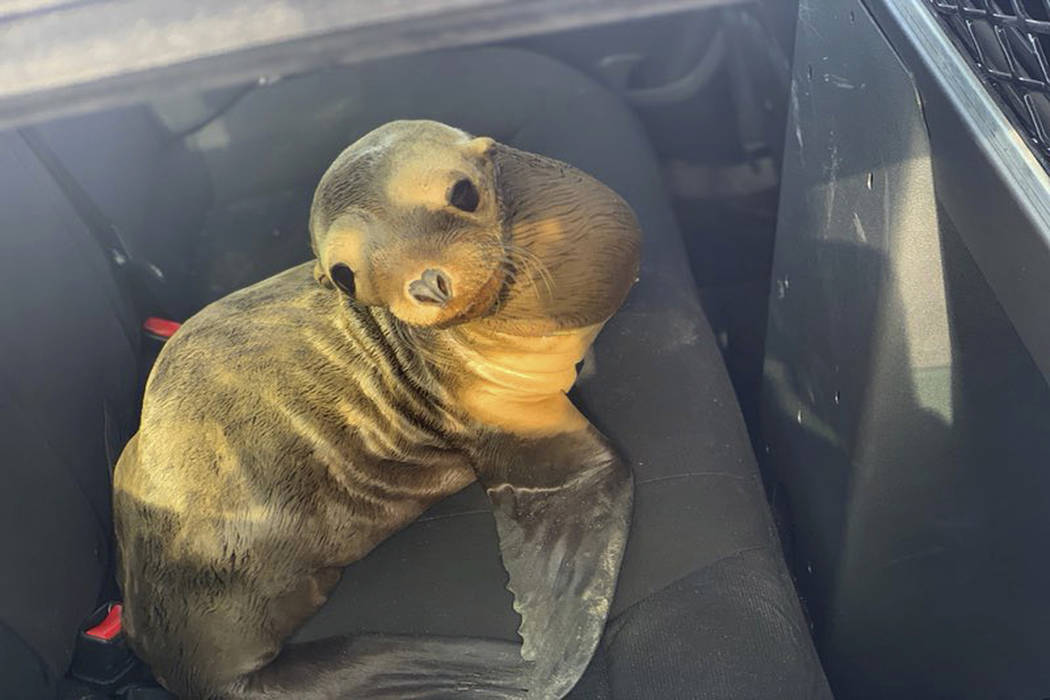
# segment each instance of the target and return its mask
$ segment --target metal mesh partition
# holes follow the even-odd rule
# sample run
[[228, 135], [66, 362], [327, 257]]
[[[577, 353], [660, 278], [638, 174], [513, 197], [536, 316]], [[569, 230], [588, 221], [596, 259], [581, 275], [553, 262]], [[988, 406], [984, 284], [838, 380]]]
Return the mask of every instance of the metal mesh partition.
[[1050, 49], [1050, 0], [926, 0], [942, 19], [983, 76], [987, 78], [1003, 99], [1022, 131], [1030, 137], [1033, 146], [1042, 157], [1044, 166], [1050, 165], [1050, 64], [1047, 59]]

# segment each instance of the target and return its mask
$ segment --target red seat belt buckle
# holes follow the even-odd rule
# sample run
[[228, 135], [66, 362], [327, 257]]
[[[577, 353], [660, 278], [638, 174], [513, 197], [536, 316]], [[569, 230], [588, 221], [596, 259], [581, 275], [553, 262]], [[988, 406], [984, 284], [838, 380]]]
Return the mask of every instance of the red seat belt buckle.
[[119, 603], [115, 603], [110, 606], [109, 610], [101, 622], [85, 630], [84, 634], [93, 638], [104, 641], [111, 641], [121, 633], [122, 629], [121, 616], [123, 606]]
[[133, 680], [141, 665], [127, 644], [127, 640], [122, 628], [122, 605], [118, 602], [112, 602], [103, 605], [90, 615], [78, 632], [69, 673], [75, 678], [96, 688], [113, 691]]
[[157, 340], [166, 341], [180, 328], [181, 323], [157, 317], [148, 317], [143, 324], [143, 330], [149, 335]]

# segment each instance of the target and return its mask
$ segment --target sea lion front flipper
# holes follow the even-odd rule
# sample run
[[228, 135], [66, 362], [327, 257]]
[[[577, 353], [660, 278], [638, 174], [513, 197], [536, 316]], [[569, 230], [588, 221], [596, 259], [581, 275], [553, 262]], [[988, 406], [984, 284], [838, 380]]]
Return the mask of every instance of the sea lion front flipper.
[[602, 633], [615, 588], [630, 521], [633, 488], [630, 470], [595, 429], [589, 426], [583, 430], [553, 437], [530, 439], [501, 436], [492, 440], [486, 465], [477, 470], [493, 504], [503, 562], [509, 574], [508, 589], [515, 595], [515, 610], [521, 615], [522, 656], [535, 663], [530, 698], [561, 698], [573, 687], [586, 668]]
[[238, 680], [220, 695], [231, 700], [274, 700], [281, 698], [300, 700], [331, 700], [337, 698], [411, 698], [417, 700], [519, 700], [527, 697], [522, 680], [527, 671], [515, 643], [484, 639], [383, 635], [362, 635], [353, 637], [336, 637], [287, 645], [275, 659], [255, 672]]

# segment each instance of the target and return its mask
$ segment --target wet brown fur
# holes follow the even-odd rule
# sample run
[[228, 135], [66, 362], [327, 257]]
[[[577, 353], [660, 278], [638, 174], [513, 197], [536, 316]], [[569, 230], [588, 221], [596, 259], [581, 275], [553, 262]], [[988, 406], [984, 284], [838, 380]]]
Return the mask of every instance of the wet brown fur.
[[[183, 325], [161, 354], [148, 382], [140, 430], [125, 449], [116, 470], [114, 504], [127, 629], [133, 646], [169, 688], [187, 697], [225, 694], [277, 655], [285, 639], [323, 603], [342, 570], [437, 501], [461, 489], [494, 464], [493, 436], [529, 442], [564, 434], [589, 435], [594, 431], [565, 397], [579, 361], [603, 323], [619, 306], [638, 273], [639, 232], [627, 204], [591, 177], [557, 161], [528, 154], [431, 122], [395, 122], [370, 133], [339, 156], [318, 186], [310, 221], [317, 263], [297, 267], [213, 303]], [[413, 309], [401, 295], [404, 282], [420, 266], [448, 268], [455, 277], [456, 303], [440, 309]], [[466, 215], [443, 204], [448, 184], [465, 175], [475, 179], [483, 200], [476, 213]], [[325, 271], [337, 260], [352, 265], [360, 293], [354, 301], [330, 287]]]

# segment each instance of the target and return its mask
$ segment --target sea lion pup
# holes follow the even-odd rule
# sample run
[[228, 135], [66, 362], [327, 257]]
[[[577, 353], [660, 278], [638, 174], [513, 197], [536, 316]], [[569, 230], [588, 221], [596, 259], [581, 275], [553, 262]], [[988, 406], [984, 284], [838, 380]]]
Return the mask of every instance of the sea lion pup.
[[[116, 467], [114, 508], [125, 625], [132, 646], [166, 687], [183, 697], [348, 698], [377, 697], [562, 697], [575, 684], [593, 653], [606, 619], [628, 530], [632, 492], [629, 470], [566, 397], [578, 364], [602, 325], [620, 306], [637, 275], [641, 234], [629, 206], [602, 183], [569, 166], [431, 121], [397, 121], [378, 128], [347, 148], [325, 173], [315, 193], [309, 222], [316, 262], [288, 270], [210, 305], [184, 324], [162, 351], [147, 385], [140, 427]], [[466, 639], [363, 636], [284, 645], [285, 640], [323, 603], [342, 570], [436, 502], [462, 489], [478, 478], [494, 504], [501, 551], [521, 621], [522, 644]]]

